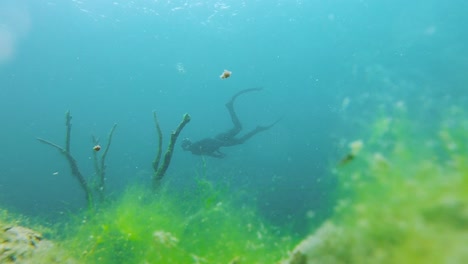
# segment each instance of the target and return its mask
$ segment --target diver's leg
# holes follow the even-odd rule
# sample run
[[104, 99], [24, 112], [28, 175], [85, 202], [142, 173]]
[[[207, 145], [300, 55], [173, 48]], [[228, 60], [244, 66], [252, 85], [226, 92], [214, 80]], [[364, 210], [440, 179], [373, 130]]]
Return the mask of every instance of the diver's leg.
[[216, 136], [216, 139], [224, 141], [228, 141], [235, 137], [242, 129], [242, 125], [234, 109], [234, 102], [239, 95], [249, 92], [254, 91], [259, 91], [263, 88], [252, 88], [248, 89], [242, 90], [235, 94], [231, 99], [226, 105], [227, 108], [234, 126], [234, 127], [227, 131], [228, 132], [221, 133]]
[[249, 89], [245, 89], [240, 91], [234, 95], [233, 95], [231, 99], [227, 104], [226, 102], [226, 106], [229, 112], [231, 118], [234, 125], [234, 128], [238, 128], [238, 130], [236, 134], [242, 129], [242, 126], [235, 112], [234, 107], [234, 102], [237, 98], [239, 96], [242, 94], [249, 92], [262, 90], [262, 88], [251, 88]]
[[230, 146], [242, 144], [249, 139], [255, 135], [260, 132], [265, 131], [269, 129], [274, 126], [274, 125], [280, 121], [280, 119], [278, 119], [278, 120], [271, 124], [267, 126], [258, 126], [253, 130], [251, 131], [239, 138], [233, 138], [225, 143], [224, 146]]
[[228, 105], [229, 105], [233, 106], [232, 105], [237, 97], [241, 95], [242, 94], [249, 92], [256, 91], [260, 91], [263, 89], [261, 88], [248, 88], [250, 89], [245, 89], [240, 91], [232, 96], [231, 100], [225, 105], [229, 108]]

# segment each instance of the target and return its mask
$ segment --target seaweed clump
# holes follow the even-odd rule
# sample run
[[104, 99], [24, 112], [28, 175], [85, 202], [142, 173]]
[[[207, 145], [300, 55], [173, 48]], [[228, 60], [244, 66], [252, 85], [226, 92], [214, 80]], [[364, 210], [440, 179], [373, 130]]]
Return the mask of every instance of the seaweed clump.
[[279, 231], [267, 226], [258, 218], [253, 210], [247, 207], [237, 208], [210, 183], [203, 179], [200, 183], [200, 192], [196, 194], [188, 194], [178, 198], [174, 194], [174, 190], [162, 189], [156, 194], [149, 188], [135, 186], [131, 187], [116, 201], [107, 206], [78, 218], [72, 223], [62, 227], [60, 244], [70, 249], [70, 256], [84, 263], [272, 263], [286, 256], [287, 252], [286, 244], [292, 245], [292, 238], [282, 235]]
[[376, 120], [362, 149], [352, 162], [336, 169], [334, 173], [339, 180], [340, 186], [334, 216], [296, 247], [288, 260], [283, 262], [293, 264], [322, 263], [468, 263], [468, 252], [466, 248], [468, 240], [468, 144], [466, 140], [468, 121], [461, 108], [453, 107], [442, 121], [430, 129], [422, 129], [418, 123], [410, 121], [405, 113], [393, 118], [382, 117]]

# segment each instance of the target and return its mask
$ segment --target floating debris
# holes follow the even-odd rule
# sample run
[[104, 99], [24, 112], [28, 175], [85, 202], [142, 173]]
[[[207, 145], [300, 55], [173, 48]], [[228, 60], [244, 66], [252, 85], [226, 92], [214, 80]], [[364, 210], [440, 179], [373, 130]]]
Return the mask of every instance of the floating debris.
[[225, 79], [229, 78], [232, 74], [232, 72], [227, 70], [224, 70], [224, 71], [220, 76], [221, 79]]

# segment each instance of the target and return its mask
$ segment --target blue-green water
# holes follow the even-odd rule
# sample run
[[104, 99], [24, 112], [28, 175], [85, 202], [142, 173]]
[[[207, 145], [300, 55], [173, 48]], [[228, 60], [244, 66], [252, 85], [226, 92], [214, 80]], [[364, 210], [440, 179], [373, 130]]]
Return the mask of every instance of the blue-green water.
[[[62, 156], [55, 150], [36, 141], [37, 136], [63, 145], [65, 136], [64, 113], [70, 109], [73, 119], [71, 151], [87, 178], [93, 175], [92, 150], [92, 134], [104, 140], [113, 124], [118, 124], [107, 160], [107, 184], [109, 194], [116, 195], [132, 182], [150, 184], [151, 166], [157, 147], [157, 139], [151, 112], [156, 110], [166, 139], [187, 112], [193, 117], [180, 136], [195, 140], [214, 135], [232, 126], [224, 105], [238, 90], [263, 86], [263, 92], [241, 96], [235, 105], [246, 131], [282, 118], [273, 128], [254, 137], [243, 145], [222, 149], [228, 155], [225, 159], [202, 158], [183, 151], [178, 144], [165, 180], [182, 189], [195, 188], [194, 178], [206, 161], [208, 179], [229, 184], [232, 193], [244, 192], [251, 193], [248, 203], [256, 204], [264, 216], [277, 225], [294, 223], [301, 232], [308, 229], [308, 212], [315, 211], [318, 218], [326, 218], [331, 212], [334, 180], [326, 175], [329, 169], [344, 153], [342, 140], [351, 140], [363, 124], [358, 121], [373, 114], [383, 104], [404, 101], [409, 110], [416, 110], [415, 118], [426, 126], [454, 101], [466, 108], [468, 55], [467, 2], [459, 0], [447, 1], [265, 1], [69, 1], [61, 0], [39, 1], [1, 0], [0, 9], [0, 205], [26, 214], [54, 218], [64, 211], [75, 211], [86, 206], [84, 197]], [[232, 77], [225, 80], [218, 78], [224, 69], [232, 71]]]

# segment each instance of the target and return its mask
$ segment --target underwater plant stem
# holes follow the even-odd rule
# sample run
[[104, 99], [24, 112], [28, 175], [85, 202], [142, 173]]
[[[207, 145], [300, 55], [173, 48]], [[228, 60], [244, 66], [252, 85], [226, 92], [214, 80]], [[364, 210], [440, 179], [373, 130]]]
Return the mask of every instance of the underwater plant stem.
[[[96, 175], [101, 175], [100, 163], [99, 162], [98, 156], [96, 151], [93, 151], [93, 160], [95, 172]], [[93, 143], [94, 145], [98, 145], [99, 140], [93, 135], [92, 137]]]
[[66, 142], [65, 148], [66, 152], [70, 153], [70, 147], [71, 129], [71, 125], [72, 127], [71, 121], [72, 117], [69, 110], [66, 113], [66, 139], [65, 144]]
[[43, 143], [51, 146], [59, 150], [61, 153], [66, 152], [66, 150], [54, 143], [53, 143], [41, 138], [35, 138], [39, 141]]
[[158, 169], [159, 164], [162, 152], [162, 142], [163, 138], [161, 129], [158, 121], [157, 116], [155, 111], [153, 111], [153, 117], [157, 132], [158, 136], [158, 149], [156, 157], [154, 161], [153, 162], [153, 167], [154, 171], [157, 171]]
[[72, 175], [79, 181], [81, 187], [85, 192], [86, 196], [86, 200], [89, 207], [92, 207], [92, 195], [88, 183], [79, 170], [76, 160], [73, 157], [70, 152], [71, 128], [71, 122], [72, 116], [70, 115], [70, 111], [66, 111], [66, 132], [65, 149], [56, 144], [41, 138], [37, 138], [37, 140], [43, 143], [53, 147], [59, 150], [61, 154], [65, 156], [70, 166]]
[[70, 153], [61, 147], [53, 143], [48, 141], [41, 138], [37, 138], [37, 140], [43, 143], [51, 146], [59, 150], [61, 154], [63, 154], [66, 158], [68, 162], [71, 169], [72, 175], [79, 181], [80, 185], [85, 192], [86, 194], [86, 198], [88, 205], [91, 205], [91, 194], [87, 183], [85, 179], [79, 170], [76, 160], [74, 159]]
[[181, 122], [176, 129], [176, 130], [171, 133], [170, 141], [167, 149], [164, 156], [163, 163], [159, 166], [155, 172], [153, 179], [154, 187], [155, 187], [159, 186], [160, 180], [164, 177], [165, 173], [169, 166], [172, 156], [175, 144], [178, 137], [180, 133], [187, 123], [189, 123], [191, 118], [188, 114], [184, 114], [183, 118]]
[[[107, 142], [106, 147], [105, 147], [100, 159], [98, 158], [97, 151], [93, 151], [93, 155], [95, 171], [95, 175], [98, 177], [98, 181], [97, 185], [92, 186], [94, 190], [93, 191], [99, 194], [100, 201], [104, 201], [105, 181], [105, 168], [106, 170], [105, 160], [107, 156], [112, 140], [112, 137], [114, 132], [117, 125], [118, 124], [114, 124], [109, 133]], [[99, 144], [98, 140], [93, 136], [93, 142], [96, 146]]]
[[105, 160], [110, 147], [112, 141], [112, 137], [114, 132], [117, 125], [116, 122], [111, 129], [108, 135], [108, 140], [106, 146], [102, 155], [101, 162], [101, 168], [105, 168]]
[[112, 137], [114, 132], [117, 125], [118, 124], [114, 124], [110, 131], [108, 136], [108, 140], [100, 161], [99, 178], [99, 192], [102, 199], [103, 197], [104, 188], [105, 182], [105, 168], [106, 170], [105, 160], [107, 156], [112, 140]]
[[[94, 181], [91, 182], [90, 187], [91, 191], [92, 191], [99, 194], [99, 200], [103, 202], [104, 198], [103, 188], [101, 188], [102, 184], [100, 180], [102, 173], [100, 166], [98, 155], [96, 151], [93, 151], [93, 160], [95, 172], [94, 177], [98, 178], [98, 182]], [[93, 141], [94, 143], [98, 141], [96, 140], [93, 135]]]

